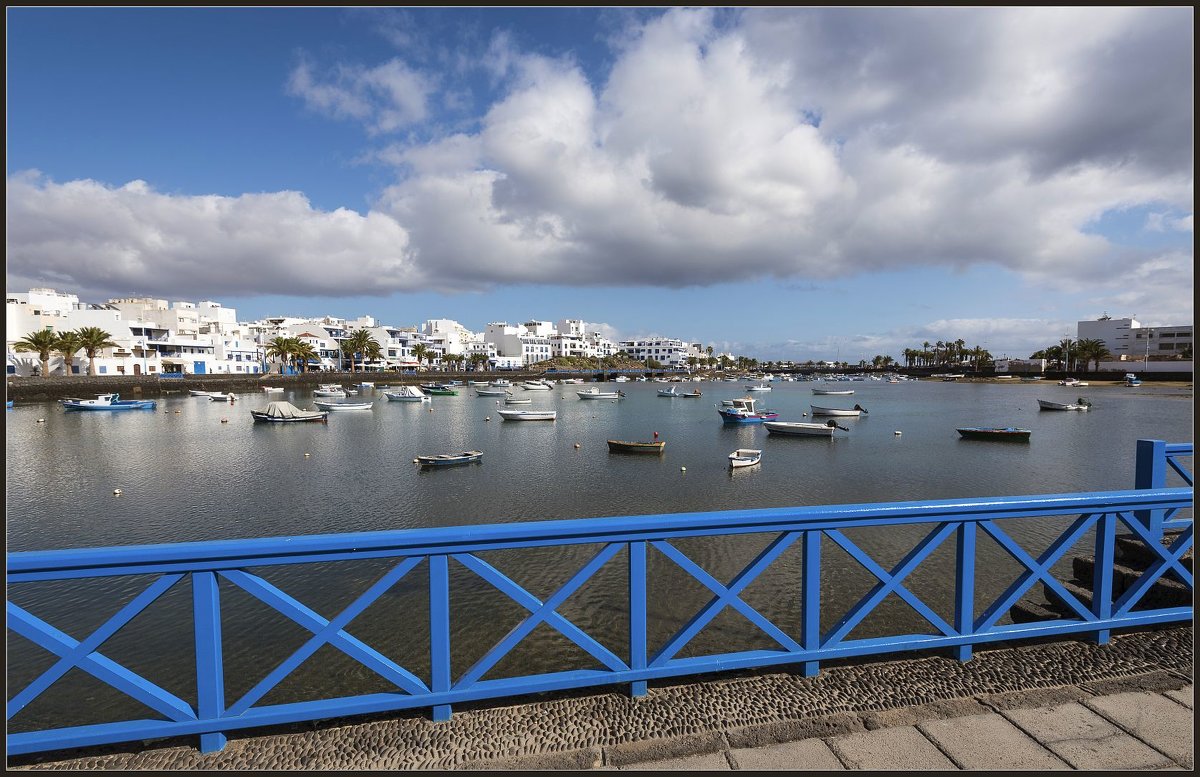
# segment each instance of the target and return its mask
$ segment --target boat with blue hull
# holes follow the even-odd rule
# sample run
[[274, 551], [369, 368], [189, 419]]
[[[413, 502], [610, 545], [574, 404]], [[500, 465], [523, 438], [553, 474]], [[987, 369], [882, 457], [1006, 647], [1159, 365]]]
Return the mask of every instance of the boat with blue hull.
[[156, 400], [121, 400], [118, 393], [111, 394], [101, 394], [92, 399], [69, 398], [60, 401], [64, 409], [70, 411], [111, 411], [156, 409]]
[[731, 424], [760, 423], [767, 421], [773, 421], [778, 419], [778, 413], [767, 409], [759, 410], [756, 406], [757, 400], [750, 397], [728, 400], [729, 404], [717, 407], [724, 423]]

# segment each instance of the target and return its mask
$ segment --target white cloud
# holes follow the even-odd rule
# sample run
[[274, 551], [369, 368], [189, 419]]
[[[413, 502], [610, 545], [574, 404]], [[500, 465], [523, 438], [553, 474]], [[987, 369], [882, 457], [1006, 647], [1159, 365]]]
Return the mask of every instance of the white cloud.
[[43, 278], [92, 298], [131, 293], [202, 298], [221, 295], [267, 294], [332, 296], [387, 293], [423, 287], [425, 280], [412, 260], [407, 231], [392, 218], [377, 211], [364, 216], [349, 210], [318, 211], [299, 193], [246, 194], [236, 198], [212, 196], [188, 197], [158, 193], [139, 180], [116, 188], [88, 180], [59, 184], [32, 173], [8, 177], [6, 191], [8, 282], [13, 287], [44, 285]]
[[[380, 145], [362, 157], [400, 171], [396, 181], [376, 195], [369, 215], [316, 211], [296, 192], [228, 198], [176, 196], [89, 183], [9, 182], [9, 261], [24, 271], [72, 272], [94, 283], [139, 279], [147, 269], [167, 287], [194, 280], [208, 296], [244, 283], [244, 266], [223, 257], [254, 257], [277, 278], [253, 282], [272, 289], [297, 256], [301, 276], [316, 267], [319, 250], [297, 236], [325, 238], [327, 250], [387, 272], [345, 272], [328, 281], [322, 293], [380, 293], [399, 288], [480, 289], [503, 283], [690, 286], [767, 277], [825, 278], [915, 267], [1000, 266], [1048, 289], [1093, 287], [1114, 310], [1136, 301], [1128, 280], [1136, 278], [1178, 311], [1191, 284], [1190, 251], [1151, 253], [1120, 246], [1090, 229], [1108, 212], [1142, 207], [1187, 217], [1164, 217], [1161, 228], [1191, 231], [1193, 99], [1191, 8], [981, 8], [747, 9], [718, 24], [713, 9], [670, 9], [614, 40], [612, 69], [605, 75], [587, 74], [572, 60], [522, 52], [507, 32], [495, 31], [475, 60], [500, 92], [477, 123], [439, 130], [431, 97], [468, 94], [449, 68], [436, 78], [396, 58], [376, 65], [295, 66], [287, 89], [323, 115], [358, 122], [374, 136], [420, 125], [435, 138]], [[390, 28], [392, 35], [412, 32], [407, 17]]]

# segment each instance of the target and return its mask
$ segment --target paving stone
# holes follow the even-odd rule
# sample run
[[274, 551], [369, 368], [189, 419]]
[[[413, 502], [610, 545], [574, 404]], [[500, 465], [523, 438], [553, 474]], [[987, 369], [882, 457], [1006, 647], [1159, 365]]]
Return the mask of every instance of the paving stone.
[[999, 714], [991, 713], [954, 719], [929, 721], [918, 724], [918, 728], [964, 769], [1069, 769], [1068, 765]]
[[646, 762], [661, 762], [673, 759], [682, 759], [722, 751], [726, 744], [718, 732], [671, 738], [632, 741], [605, 748], [605, 762], [619, 768]]
[[1049, 707], [1010, 710], [1000, 713], [1076, 769], [1122, 770], [1151, 769], [1168, 766], [1173, 763], [1160, 753], [1112, 724], [1104, 718], [1077, 702]]
[[657, 761], [643, 762], [617, 768], [620, 770], [655, 771], [711, 771], [732, 770], [723, 752], [718, 752]]
[[1193, 711], [1157, 693], [1149, 692], [1136, 692], [1094, 698], [1082, 702], [1088, 707], [1182, 765], [1189, 768], [1193, 767], [1193, 738], [1194, 716]]
[[1182, 705], [1194, 710], [1193, 700], [1194, 694], [1194, 685], [1190, 684], [1185, 687], [1177, 690], [1167, 691], [1164, 694]]
[[850, 769], [878, 771], [907, 770], [954, 770], [957, 766], [914, 726], [879, 729], [835, 738], [829, 741], [830, 747]]
[[730, 751], [737, 769], [743, 771], [791, 770], [813, 770], [828, 771], [845, 770], [843, 764], [823, 740], [815, 738], [780, 744], [734, 750]]

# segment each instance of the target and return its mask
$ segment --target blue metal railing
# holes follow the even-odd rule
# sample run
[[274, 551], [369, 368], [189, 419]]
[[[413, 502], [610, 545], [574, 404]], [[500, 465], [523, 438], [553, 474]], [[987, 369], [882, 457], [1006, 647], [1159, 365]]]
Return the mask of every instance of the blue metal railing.
[[[50, 668], [10, 697], [7, 709], [10, 731], [14, 716], [75, 667], [154, 710], [156, 717], [7, 734], [8, 753], [14, 754], [186, 735], [199, 736], [202, 751], [221, 749], [227, 732], [277, 724], [428, 707], [437, 721], [449, 718], [452, 704], [579, 687], [628, 683], [634, 695], [644, 694], [649, 680], [733, 669], [798, 664], [811, 676], [828, 659], [950, 647], [961, 661], [970, 660], [972, 646], [997, 641], [1082, 633], [1104, 643], [1112, 629], [1192, 621], [1192, 607], [1136, 608], [1152, 584], [1168, 572], [1193, 589], [1192, 574], [1180, 560], [1192, 545], [1192, 521], [1177, 514], [1194, 506], [1190, 472], [1182, 489], [1156, 486], [1124, 491], [618, 517], [347, 534], [7, 554], [8, 628], [58, 657]], [[185, 578], [190, 578], [196, 702], [190, 703], [100, 652], [103, 643]], [[264, 670], [241, 697], [227, 700], [223, 655], [221, 581], [242, 591], [311, 632], [306, 643], [277, 665]], [[428, 568], [429, 682], [349, 632], [349, 623], [422, 564]], [[14, 584], [135, 576], [156, 576], [146, 588], [89, 635], [79, 641], [12, 601]], [[471, 666], [452, 665], [450, 562], [474, 574], [530, 613]], [[341, 612], [328, 620], [251, 569], [371, 559], [389, 567]], [[388, 682], [389, 692], [273, 704], [262, 700], [321, 647], [335, 648]], [[627, 584], [619, 604], [628, 623], [628, 642], [616, 653], [558, 611], [565, 601], [622, 552], [627, 556]], [[681, 628], [654, 646], [648, 636], [649, 549], [653, 549], [708, 590], [712, 597]], [[601, 546], [558, 590], [542, 600], [478, 555], [487, 551], [582, 546]], [[526, 636], [544, 624], [592, 656], [593, 668], [484, 679]], [[742, 598], [746, 589], [792, 546], [801, 555], [799, 633], [790, 634]], [[829, 628], [822, 630], [822, 547], [842, 549], [877, 580], [871, 589]], [[752, 534], [770, 537], [764, 549], [727, 583], [716, 579], [677, 546], [689, 537], [730, 537]], [[770, 648], [681, 657], [681, 651], [726, 608], [738, 612], [774, 643]], [[944, 619], [904, 582], [938, 547], [954, 538], [953, 615]], [[898, 564], [885, 569], [845, 533], [863, 527], [913, 527], [925, 524], [933, 527]], [[985, 607], [977, 607], [976, 540], [981, 531], [1022, 567], [1017, 579]], [[929, 632], [851, 639], [850, 632], [893, 593], [933, 627]], [[1054, 578], [1050, 570], [1086, 534], [1093, 531], [1096, 560], [1092, 602], [1084, 604]], [[1157, 555], [1136, 583], [1118, 595], [1113, 586], [1115, 535], [1122, 523]], [[1039, 581], [1071, 609], [1072, 617], [1029, 623], [1001, 624], [1002, 617]], [[1007, 520], [1060, 517], [1067, 525], [1039, 556], [1030, 555], [1001, 527]], [[1179, 458], [1191, 455], [1191, 445], [1161, 445], [1156, 449], [1175, 469]], [[1163, 529], [1179, 530], [1169, 547], [1159, 542]]]

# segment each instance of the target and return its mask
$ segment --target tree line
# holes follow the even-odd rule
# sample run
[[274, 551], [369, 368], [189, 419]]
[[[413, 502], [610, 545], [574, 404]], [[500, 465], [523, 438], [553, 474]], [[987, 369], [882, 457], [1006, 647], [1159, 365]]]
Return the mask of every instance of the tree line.
[[82, 350], [89, 360], [88, 374], [92, 376], [97, 375], [95, 359], [99, 352], [106, 348], [118, 347], [118, 343], [112, 341], [110, 333], [98, 327], [82, 327], [78, 329], [55, 332], [49, 327], [33, 332], [16, 341], [14, 345], [14, 351], [36, 353], [40, 362], [40, 376], [47, 377], [50, 371], [49, 363], [53, 355], [60, 354], [64, 361], [63, 368], [64, 374], [69, 374], [76, 354]]

